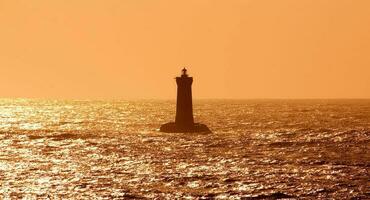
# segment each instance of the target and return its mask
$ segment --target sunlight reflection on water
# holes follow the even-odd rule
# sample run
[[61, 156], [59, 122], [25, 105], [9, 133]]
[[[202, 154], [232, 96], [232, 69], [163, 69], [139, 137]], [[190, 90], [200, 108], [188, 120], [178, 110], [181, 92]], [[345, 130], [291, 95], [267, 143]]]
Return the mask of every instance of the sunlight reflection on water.
[[213, 134], [179, 134], [161, 133], [156, 130], [161, 124], [173, 120], [175, 108], [173, 101], [67, 101], [13, 100], [5, 99], [0, 101], [0, 195], [4, 198], [59, 198], [86, 199], [97, 198], [101, 199], [122, 198], [165, 198], [172, 199], [180, 197], [199, 198], [233, 198], [245, 197], [268, 198], [349, 198], [353, 197], [366, 198], [369, 190], [368, 183], [370, 119], [370, 100], [292, 100], [286, 101], [280, 100], [268, 101], [204, 100], [195, 102], [195, 119], [211, 127]]

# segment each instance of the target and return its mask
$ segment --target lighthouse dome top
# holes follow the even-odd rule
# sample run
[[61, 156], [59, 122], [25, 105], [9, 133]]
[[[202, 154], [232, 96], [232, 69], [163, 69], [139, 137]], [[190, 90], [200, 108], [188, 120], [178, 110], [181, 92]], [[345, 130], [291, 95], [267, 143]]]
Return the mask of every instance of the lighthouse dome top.
[[187, 70], [188, 69], [184, 68], [182, 70], [182, 77], [188, 77]]

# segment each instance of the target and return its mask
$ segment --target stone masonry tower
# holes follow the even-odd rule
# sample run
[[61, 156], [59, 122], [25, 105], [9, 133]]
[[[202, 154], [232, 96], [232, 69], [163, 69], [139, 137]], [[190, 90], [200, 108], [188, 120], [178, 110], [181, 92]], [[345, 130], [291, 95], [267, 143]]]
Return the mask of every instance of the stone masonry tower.
[[175, 123], [177, 127], [185, 129], [188, 127], [193, 127], [194, 125], [193, 111], [192, 102], [192, 86], [193, 78], [188, 76], [187, 71], [185, 68], [182, 70], [182, 74], [181, 77], [176, 77], [177, 89], [177, 103], [176, 114]]

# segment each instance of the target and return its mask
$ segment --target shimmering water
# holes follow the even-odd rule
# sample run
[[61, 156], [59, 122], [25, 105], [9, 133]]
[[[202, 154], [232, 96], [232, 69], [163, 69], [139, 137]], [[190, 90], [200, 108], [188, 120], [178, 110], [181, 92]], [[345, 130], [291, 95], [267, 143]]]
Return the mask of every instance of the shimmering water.
[[269, 198], [315, 199], [320, 198], [348, 199], [354, 197], [360, 199], [370, 198], [370, 100], [208, 100], [194, 101], [195, 120], [207, 124], [212, 130], [213, 134], [171, 134], [158, 132], [159, 125], [174, 119], [175, 101], [59, 101], [2, 99], [0, 105], [0, 198], [17, 199], [23, 198], [28, 199], [110, 199], [147, 198], [172, 199], [181, 197], [210, 199]]

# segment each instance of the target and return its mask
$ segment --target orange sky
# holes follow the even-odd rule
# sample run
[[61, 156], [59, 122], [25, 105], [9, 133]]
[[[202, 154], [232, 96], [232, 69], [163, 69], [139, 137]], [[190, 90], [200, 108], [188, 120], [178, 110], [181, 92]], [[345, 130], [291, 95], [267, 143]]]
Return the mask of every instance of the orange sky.
[[183, 1], [165, 0], [76, 0], [70, 1], [54, 0], [0, 0], [0, 97], [18, 97], [92, 99], [163, 98], [175, 98], [176, 86], [173, 78], [178, 74], [183, 66], [188, 66], [189, 72], [195, 79], [193, 86], [195, 98], [370, 98], [370, 0], [189, 0]]

